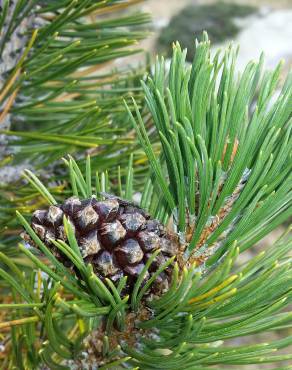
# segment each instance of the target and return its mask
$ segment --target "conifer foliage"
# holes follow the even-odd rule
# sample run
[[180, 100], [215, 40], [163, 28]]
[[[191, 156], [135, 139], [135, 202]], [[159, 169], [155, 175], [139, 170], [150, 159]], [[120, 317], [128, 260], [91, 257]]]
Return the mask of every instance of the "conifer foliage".
[[0, 160], [0, 231], [9, 225], [10, 230], [17, 227], [14, 221], [15, 207], [28, 211], [34, 209], [33, 202], [36, 196], [20, 180], [21, 171], [25, 168], [34, 169], [50, 180], [50, 186], [61, 192], [63, 178], [56, 163], [66, 154], [73, 153], [82, 161], [86, 156], [84, 152], [91, 152], [93, 168], [109, 168], [119, 162], [123, 170], [127, 163], [130, 148], [135, 140], [127, 134], [131, 128], [123, 107], [123, 98], [134, 94], [139, 101], [140, 79], [144, 72], [144, 68], [140, 67], [133, 68], [116, 62], [142, 51], [136, 44], [147, 34], [145, 29], [150, 17], [134, 7], [140, 0], [127, 0], [123, 1], [109, 0], [103, 1], [81, 0], [41, 1], [1, 0], [0, 25], [1, 36], [0, 45], [1, 66], [0, 71], [0, 135], [1, 139]]
[[[132, 47], [145, 36], [145, 30], [141, 30], [141, 26], [149, 21], [149, 17], [143, 13], [123, 14], [123, 10], [139, 1], [117, 1], [113, 0], [99, 1], [84, 0], [40, 1], [4, 1], [1, 17], [2, 31], [1, 45], [3, 50], [2, 58], [6, 61], [6, 54], [15, 56], [15, 60], [9, 60], [6, 73], [0, 77], [5, 79], [1, 98], [9, 97], [8, 105], [16, 99], [12, 110], [11, 129], [6, 134], [16, 136], [22, 139], [14, 143], [21, 155], [31, 156], [43, 166], [75, 148], [95, 148], [99, 145], [111, 145], [116, 128], [118, 133], [123, 127], [114, 127], [109, 136], [107, 129], [109, 114], [119, 110], [120, 96], [127, 93], [136, 77], [134, 70], [132, 75], [125, 69], [118, 72], [104, 66], [115, 59], [137, 53], [140, 49]], [[20, 19], [30, 16], [26, 29], [21, 29], [22, 33], [17, 29]], [[15, 38], [15, 31], [21, 40], [27, 40], [27, 45], [20, 45]], [[111, 109], [114, 103], [116, 109]], [[17, 64], [17, 57], [21, 57]]]
[[235, 69], [236, 49], [231, 47], [221, 56], [219, 51], [211, 61], [209, 41], [205, 33], [204, 41], [196, 45], [196, 55], [190, 68], [185, 64], [186, 50], [181, 51], [179, 44], [175, 45], [169, 73], [166, 73], [163, 59], [157, 59], [154, 77], [142, 83], [146, 103], [160, 138], [161, 152], [157, 158], [150, 142], [137, 105], [133, 99], [137, 119], [128, 110], [152, 169], [151, 178], [148, 182], [143, 197], [143, 206], [154, 210], [157, 217], [166, 221], [173, 216], [178, 231], [189, 244], [188, 251], [205, 260], [212, 249], [212, 264], [225, 253], [235, 240], [242, 251], [252, 245], [291, 215], [291, 107], [289, 103], [292, 93], [291, 89], [292, 73], [287, 78], [279, 96], [272, 104], [271, 99], [276, 88], [281, 68], [281, 62], [274, 71], [263, 71], [264, 59], [262, 55], [259, 62], [249, 62], [239, 79]]
[[[157, 59], [154, 75], [141, 82], [146, 105], [127, 98], [128, 123], [133, 125], [149, 163], [149, 173], [144, 179], [139, 207], [135, 204], [134, 221], [145, 211], [168, 231], [175, 235], [184, 252], [158, 262], [156, 270], [151, 269], [163, 252], [163, 242], [153, 249], [130, 288], [128, 284], [129, 276], [125, 274], [115, 281], [97, 273], [93, 264], [86, 260], [79, 233], [87, 228], [70, 221], [70, 217], [84, 218], [84, 205], [91, 199], [92, 207], [103, 204], [110, 193], [119, 205], [132, 201], [134, 192], [141, 190], [141, 179], [136, 182], [132, 155], [123, 174], [111, 176], [111, 171], [94, 173], [90, 157], [82, 167], [70, 156], [63, 160], [69, 171], [69, 186], [56, 196], [33, 172], [26, 170], [25, 177], [47, 205], [44, 219], [38, 211], [32, 219], [17, 212], [18, 223], [25, 229], [24, 239], [16, 248], [27, 257], [26, 266], [13, 261], [4, 253], [0, 253], [2, 266], [0, 272], [7, 294], [1, 305], [4, 354], [2, 358], [2, 368], [18, 368], [83, 369], [88, 368], [111, 369], [182, 369], [186, 370], [225, 369], [231, 364], [240, 369], [241, 365], [272, 363], [275, 370], [290, 369], [291, 351], [287, 354], [279, 352], [292, 344], [291, 328], [292, 316], [288, 309], [291, 299], [291, 255], [292, 241], [288, 231], [270, 248], [244, 263], [238, 257], [291, 215], [291, 80], [289, 75], [277, 99], [272, 99], [279, 80], [280, 65], [273, 71], [263, 71], [263, 61], [249, 63], [241, 76], [235, 70], [236, 50], [233, 46], [211, 58], [209, 42], [206, 33], [202, 42], [197, 44], [194, 60], [190, 66], [185, 63], [186, 52], [175, 44], [169, 72], [165, 67], [163, 59]], [[80, 213], [64, 212], [62, 237], [46, 237], [47, 229], [53, 227], [46, 212], [60, 204], [66, 204], [71, 196], [81, 204]], [[172, 267], [168, 288], [158, 294], [149, 294], [158, 278], [164, 277], [171, 263]], [[252, 341], [253, 335], [273, 331], [281, 332], [281, 339], [256, 343]], [[250, 336], [250, 345], [230, 344], [230, 339]], [[154, 124], [157, 140], [154, 144], [148, 139], [154, 128], [149, 126], [149, 121]], [[46, 230], [44, 235], [35, 225], [38, 217], [38, 224]]]

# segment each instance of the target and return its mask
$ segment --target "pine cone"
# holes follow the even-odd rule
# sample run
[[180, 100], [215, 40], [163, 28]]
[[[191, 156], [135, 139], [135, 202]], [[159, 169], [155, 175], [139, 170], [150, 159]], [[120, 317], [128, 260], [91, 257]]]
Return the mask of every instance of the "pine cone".
[[[130, 203], [119, 198], [111, 197], [102, 201], [97, 201], [94, 197], [84, 200], [80, 200], [76, 197], [70, 197], [62, 205], [50, 206], [48, 210], [38, 210], [34, 212], [31, 222], [32, 227], [41, 240], [53, 251], [57, 258], [67, 266], [71, 265], [70, 261], [53, 246], [51, 239], [67, 241], [63, 223], [63, 215], [67, 217], [73, 228], [84, 262], [92, 264], [94, 271], [101, 279], [108, 278], [115, 282], [127, 275], [127, 293], [131, 292], [134, 284], [149, 258], [155, 250], [160, 249], [161, 253], [157, 256], [150, 266], [149, 271], [144, 278], [145, 282], [164, 263], [172, 256], [177, 256], [179, 249], [178, 238], [167, 230], [159, 221], [153, 219], [142, 209]], [[149, 293], [160, 294], [167, 290], [172, 269], [172, 264], [160, 274], [152, 286]]]

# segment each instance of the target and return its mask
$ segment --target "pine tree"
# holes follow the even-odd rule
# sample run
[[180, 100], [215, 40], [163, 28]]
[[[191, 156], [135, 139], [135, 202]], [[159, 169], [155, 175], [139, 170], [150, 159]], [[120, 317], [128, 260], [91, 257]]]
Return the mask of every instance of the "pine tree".
[[[89, 368], [176, 369], [195, 370], [228, 368], [231, 364], [240, 369], [242, 365], [272, 363], [275, 369], [290, 370], [291, 351], [286, 355], [279, 351], [292, 345], [292, 338], [289, 332], [291, 325], [291, 237], [288, 230], [272, 247], [243, 263], [238, 257], [291, 215], [291, 74], [287, 79], [277, 100], [272, 100], [278, 83], [281, 64], [273, 71], [263, 71], [264, 60], [249, 63], [239, 78], [235, 69], [236, 49], [229, 47], [222, 56], [219, 52], [211, 59], [209, 42], [205, 33], [203, 42], [196, 44], [196, 53], [191, 67], [185, 63], [186, 52], [175, 44], [169, 72], [165, 67], [163, 59], [157, 58], [154, 75], [141, 82], [146, 105], [138, 105], [135, 99], [126, 101], [127, 111], [149, 163], [149, 174], [145, 178], [140, 204], [130, 204], [137, 187], [139, 192], [142, 180], [135, 181], [135, 175], [140, 173], [131, 155], [126, 175], [111, 176], [111, 171], [93, 174], [90, 157], [82, 169], [71, 156], [64, 160], [69, 172], [70, 186], [61, 193], [52, 193], [30, 170], [26, 171], [26, 177], [47, 203], [45, 210], [27, 218], [17, 211], [17, 220], [24, 229], [24, 242], [18, 243], [18, 251], [27, 256], [27, 266], [20, 265], [1, 252], [0, 257], [5, 269], [0, 270], [7, 292], [2, 305], [3, 319], [0, 327], [4, 332], [3, 368], [17, 368], [84, 369]], [[89, 200], [98, 207], [109, 199], [118, 203], [117, 208], [132, 207], [134, 219], [145, 212], [168, 232], [175, 234], [183, 252], [159, 261], [156, 270], [150, 275], [151, 267], [162, 254], [161, 245], [154, 249], [132, 285], [128, 287], [129, 273], [116, 281], [108, 276], [97, 273], [91, 260], [86, 259], [79, 234], [90, 224], [95, 230], [99, 230], [95, 223], [76, 224], [69, 217], [82, 217]], [[65, 206], [72, 195], [80, 202], [77, 212], [64, 212], [62, 238], [55, 234], [46, 239], [35, 226], [36, 221], [51, 229], [53, 220], [48, 213]], [[171, 277], [168, 289], [157, 294], [149, 294], [157, 279], [163, 277], [171, 265]], [[253, 334], [281, 332], [281, 339], [260, 343], [253, 341]], [[250, 336], [249, 345], [230, 344], [229, 339]], [[154, 128], [148, 125], [150, 116], [160, 145], [148, 139]], [[119, 214], [110, 212], [114, 221]]]
[[1, 38], [0, 43], [1, 66], [0, 71], [0, 141], [0, 230], [4, 231], [9, 226], [8, 236], [5, 240], [5, 246], [9, 241], [13, 246], [14, 240], [11, 235], [17, 226], [14, 215], [16, 207], [28, 213], [35, 208], [34, 202], [41, 202], [22, 179], [21, 173], [25, 167], [37, 171], [44, 178], [50, 179], [49, 185], [53, 192], [61, 192], [66, 179], [59, 170], [61, 158], [68, 153], [74, 154], [84, 164], [86, 153], [91, 153], [93, 170], [109, 168], [119, 162], [123, 171], [128, 159], [130, 149], [134, 144], [134, 138], [129, 136], [130, 125], [123, 107], [123, 99], [134, 94], [139, 101], [140, 90], [139, 81], [146, 67], [119, 67], [114, 64], [117, 59], [130, 56], [141, 51], [135, 44], [147, 35], [145, 26], [149, 21], [149, 15], [129, 9], [141, 1], [137, 0], [116, 1], [70, 0], [53, 1], [37, 0], [1, 0], [0, 25]]

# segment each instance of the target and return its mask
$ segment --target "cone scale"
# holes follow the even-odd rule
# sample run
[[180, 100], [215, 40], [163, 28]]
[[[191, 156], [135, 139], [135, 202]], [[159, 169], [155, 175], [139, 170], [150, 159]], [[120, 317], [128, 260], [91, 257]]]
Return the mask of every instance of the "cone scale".
[[[122, 199], [111, 196], [99, 202], [95, 197], [83, 200], [76, 197], [68, 198], [62, 205], [53, 205], [46, 209], [34, 211], [31, 221], [31, 226], [37, 235], [62, 263], [69, 267], [73, 267], [70, 261], [54, 247], [52, 240], [61, 240], [66, 242], [67, 238], [63, 224], [63, 217], [65, 216], [73, 228], [82, 257], [86, 264], [91, 263], [95, 274], [103, 280], [108, 277], [114, 284], [126, 275], [127, 285], [125, 291], [130, 293], [142, 270], [154, 251], [160, 250], [160, 252], [151, 264], [144, 277], [144, 281], [148, 280], [169, 258], [178, 256], [181, 247], [177, 236], [169, 231], [157, 220], [151, 218], [149, 214], [137, 206]], [[155, 280], [148, 292], [160, 295], [168, 289], [173, 264], [165, 269]]]

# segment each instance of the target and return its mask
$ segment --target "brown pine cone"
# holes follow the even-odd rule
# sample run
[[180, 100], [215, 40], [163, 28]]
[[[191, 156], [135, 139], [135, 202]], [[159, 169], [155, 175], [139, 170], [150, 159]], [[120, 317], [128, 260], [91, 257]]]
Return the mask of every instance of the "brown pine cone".
[[[66, 240], [63, 223], [63, 215], [67, 217], [73, 228], [83, 258], [86, 263], [91, 263], [94, 271], [101, 279], [108, 278], [115, 282], [124, 276], [128, 276], [126, 290], [130, 292], [146, 262], [155, 250], [160, 249], [161, 253], [153, 261], [145, 277], [146, 281], [164, 263], [172, 256], [177, 256], [179, 249], [178, 238], [167, 230], [159, 221], [150, 218], [149, 214], [139, 207], [119, 198], [109, 196], [106, 200], [98, 201], [93, 197], [82, 201], [76, 197], [72, 197], [66, 200], [62, 205], [50, 206], [48, 210], [38, 210], [34, 212], [31, 222], [32, 227], [41, 240], [53, 251], [57, 258], [67, 266], [72, 263], [55, 248], [50, 240], [55, 239]], [[160, 294], [168, 289], [172, 269], [172, 264], [160, 274], [152, 286], [149, 293]]]

